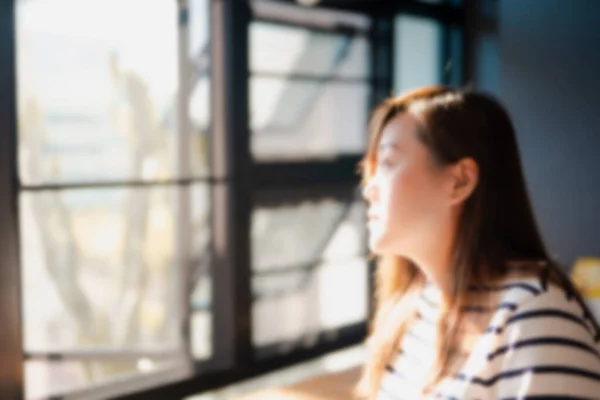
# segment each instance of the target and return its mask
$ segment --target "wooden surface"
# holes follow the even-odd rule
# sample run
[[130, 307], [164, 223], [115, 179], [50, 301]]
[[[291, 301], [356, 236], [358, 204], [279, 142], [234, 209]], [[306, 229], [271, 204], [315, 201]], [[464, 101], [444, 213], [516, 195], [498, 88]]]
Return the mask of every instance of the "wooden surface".
[[295, 385], [279, 388], [269, 389], [236, 398], [235, 400], [347, 400], [356, 399], [353, 392], [360, 375], [360, 368], [353, 368], [353, 369], [338, 373], [326, 375], [305, 381]]

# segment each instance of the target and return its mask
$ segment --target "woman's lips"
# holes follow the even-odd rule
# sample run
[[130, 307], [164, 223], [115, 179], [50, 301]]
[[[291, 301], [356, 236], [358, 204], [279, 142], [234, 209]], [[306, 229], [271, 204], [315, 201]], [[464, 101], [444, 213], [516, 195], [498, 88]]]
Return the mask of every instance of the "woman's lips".
[[374, 212], [370, 211], [367, 214], [367, 219], [370, 221], [378, 220], [379, 218], [378, 214]]

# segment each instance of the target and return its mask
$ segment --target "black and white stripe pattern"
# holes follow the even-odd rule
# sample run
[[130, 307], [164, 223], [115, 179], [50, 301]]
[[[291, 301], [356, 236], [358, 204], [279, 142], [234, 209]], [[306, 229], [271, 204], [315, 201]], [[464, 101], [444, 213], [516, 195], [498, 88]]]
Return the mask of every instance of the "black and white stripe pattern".
[[[474, 321], [487, 321], [470, 341], [467, 334], [462, 342], [469, 344], [460, 349], [456, 370], [436, 387], [430, 398], [455, 399], [600, 399], [600, 350], [594, 325], [576, 300], [554, 285], [533, 278], [508, 281], [501, 285], [470, 287], [470, 292], [492, 299], [484, 304], [472, 304], [463, 308], [466, 316]], [[389, 365], [383, 380], [379, 396], [379, 400], [421, 399], [420, 389], [428, 377], [435, 359], [436, 328], [439, 317], [440, 294], [430, 285], [425, 288], [418, 305], [418, 317], [403, 340], [397, 359]]]

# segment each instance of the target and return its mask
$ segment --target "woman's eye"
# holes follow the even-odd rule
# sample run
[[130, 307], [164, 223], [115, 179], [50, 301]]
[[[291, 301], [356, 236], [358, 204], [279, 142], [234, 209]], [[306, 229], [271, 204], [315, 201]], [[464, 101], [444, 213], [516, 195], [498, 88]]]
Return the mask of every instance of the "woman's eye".
[[381, 168], [386, 169], [390, 168], [393, 164], [391, 160], [387, 159], [383, 159], [378, 162], [378, 167]]

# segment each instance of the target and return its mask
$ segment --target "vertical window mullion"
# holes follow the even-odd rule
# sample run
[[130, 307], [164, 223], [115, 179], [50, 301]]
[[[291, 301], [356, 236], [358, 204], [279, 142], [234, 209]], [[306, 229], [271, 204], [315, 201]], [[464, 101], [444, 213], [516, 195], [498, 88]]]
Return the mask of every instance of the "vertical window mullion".
[[393, 39], [394, 41], [393, 29], [394, 19], [390, 16], [375, 16], [372, 21], [372, 25], [370, 34], [371, 44], [371, 69], [372, 95], [370, 107], [374, 107], [390, 95], [393, 89], [393, 72], [394, 48]]
[[249, 243], [251, 207], [250, 200], [250, 166], [248, 100], [248, 41], [249, 5], [242, 1], [212, 1], [212, 45], [211, 92], [213, 109], [211, 146], [212, 150], [212, 171], [218, 183], [213, 188], [213, 203], [212, 224], [214, 232], [212, 266], [214, 307], [213, 316], [213, 347], [216, 367], [241, 368], [252, 363], [250, 254]]
[[23, 379], [24, 363], [23, 359], [19, 253], [18, 244], [18, 202], [17, 159], [16, 89], [15, 54], [15, 37], [16, 31], [14, 1], [3, 1], [0, 6], [0, 205], [0, 273], [0, 316], [4, 325], [0, 332], [0, 354], [2, 354], [2, 367], [0, 367], [0, 392], [3, 398], [22, 398], [24, 394]]
[[[173, 283], [175, 287], [174, 294], [178, 298], [174, 299], [179, 314], [177, 320], [180, 325], [180, 334], [182, 338], [182, 345], [185, 357], [191, 362], [191, 340], [190, 336], [191, 300], [191, 291], [193, 287], [190, 283], [191, 274], [190, 265], [191, 252], [190, 247], [191, 225], [191, 206], [190, 201], [191, 189], [189, 185], [180, 185], [176, 193], [177, 200], [176, 235], [175, 245], [176, 249], [176, 277]], [[184, 178], [190, 177], [190, 143], [191, 123], [188, 110], [192, 88], [190, 84], [191, 66], [188, 55], [189, 41], [189, 7], [187, 1], [178, 1], [178, 79], [179, 83], [178, 87], [176, 137], [176, 168], [177, 176]]]

